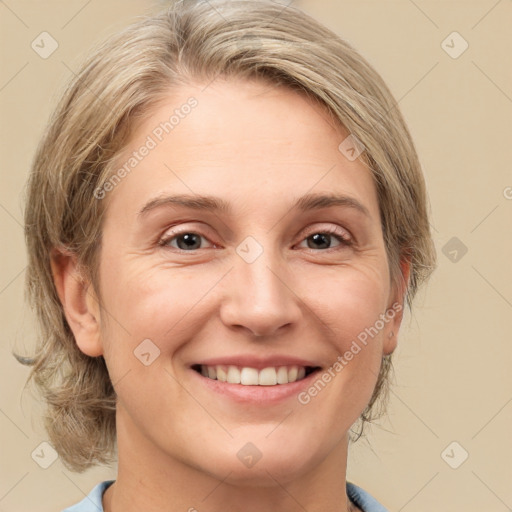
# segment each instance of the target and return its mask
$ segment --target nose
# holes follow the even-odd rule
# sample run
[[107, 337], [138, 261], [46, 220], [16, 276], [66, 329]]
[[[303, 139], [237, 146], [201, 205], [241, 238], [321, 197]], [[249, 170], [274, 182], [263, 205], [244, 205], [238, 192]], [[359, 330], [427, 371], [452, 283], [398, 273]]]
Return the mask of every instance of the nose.
[[250, 264], [236, 254], [234, 267], [227, 277], [220, 315], [224, 324], [230, 328], [242, 329], [254, 336], [262, 337], [275, 335], [286, 327], [290, 328], [298, 324], [301, 314], [301, 301], [294, 282], [286, 265], [277, 255], [268, 250], [264, 250], [262, 254]]

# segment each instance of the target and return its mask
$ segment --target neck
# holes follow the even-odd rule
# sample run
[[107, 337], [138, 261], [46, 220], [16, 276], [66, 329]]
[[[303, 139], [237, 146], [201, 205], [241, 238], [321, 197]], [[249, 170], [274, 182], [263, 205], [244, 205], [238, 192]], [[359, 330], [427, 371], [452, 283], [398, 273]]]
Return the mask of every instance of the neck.
[[349, 500], [346, 493], [346, 470], [348, 439], [346, 433], [325, 459], [305, 466], [309, 469], [298, 473], [260, 465], [259, 472], [253, 467], [255, 478], [248, 479], [237, 474], [237, 466], [227, 475], [214, 475], [206, 472], [199, 467], [162, 452], [149, 440], [143, 436], [126, 417], [120, 422], [118, 410], [118, 474], [116, 482], [109, 487], [102, 498], [105, 512], [133, 512], [137, 511], [154, 512], [165, 510], [169, 512], [202, 512], [206, 510], [213, 512], [228, 512], [242, 510], [246, 512], [259, 512], [263, 510], [270, 512], [327, 512], [350, 512], [358, 510]]

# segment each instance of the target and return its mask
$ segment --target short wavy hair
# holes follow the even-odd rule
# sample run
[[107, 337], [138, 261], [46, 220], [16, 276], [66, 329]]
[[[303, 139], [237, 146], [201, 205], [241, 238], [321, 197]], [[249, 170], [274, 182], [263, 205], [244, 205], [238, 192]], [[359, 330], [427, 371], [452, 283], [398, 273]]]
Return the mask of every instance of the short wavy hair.
[[[428, 219], [427, 196], [421, 167], [409, 132], [396, 101], [378, 73], [352, 46], [302, 11], [267, 0], [181, 0], [155, 15], [145, 16], [97, 47], [70, 81], [51, 118], [34, 157], [27, 188], [25, 222], [28, 259], [26, 294], [37, 315], [39, 328], [37, 344], [33, 357], [16, 356], [19, 361], [32, 367], [27, 383], [33, 379], [46, 403], [45, 425], [50, 439], [67, 468], [79, 472], [95, 464], [112, 463], [116, 456], [116, 434], [115, 425], [116, 395], [103, 357], [90, 357], [79, 351], [57, 294], [50, 265], [52, 250], [59, 248], [75, 254], [84, 273], [101, 297], [97, 271], [103, 219], [106, 201], [98, 201], [93, 193], [113, 175], [115, 158], [128, 143], [135, 126], [176, 86], [200, 82], [208, 83], [217, 77], [259, 79], [298, 91], [326, 108], [330, 115], [365, 147], [359, 158], [371, 171], [378, 195], [382, 227], [392, 283], [405, 285], [408, 308], [420, 284], [428, 279], [435, 266], [436, 257]], [[361, 415], [359, 438], [366, 423], [382, 415], [387, 399], [392, 357], [384, 355], [372, 398]], [[410, 261], [410, 276], [406, 284], [400, 265], [403, 260]]]

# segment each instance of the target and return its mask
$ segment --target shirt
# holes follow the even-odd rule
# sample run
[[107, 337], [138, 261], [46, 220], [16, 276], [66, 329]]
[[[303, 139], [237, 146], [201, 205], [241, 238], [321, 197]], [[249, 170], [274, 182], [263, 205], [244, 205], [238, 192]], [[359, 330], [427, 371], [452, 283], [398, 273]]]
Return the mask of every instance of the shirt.
[[[62, 512], [104, 512], [102, 504], [102, 496], [105, 491], [115, 480], [104, 481], [96, 485], [89, 494], [81, 501], [77, 504], [67, 508]], [[376, 501], [371, 495], [361, 488], [350, 482], [346, 482], [347, 495], [351, 501], [357, 505], [363, 512], [387, 512], [389, 511]]]

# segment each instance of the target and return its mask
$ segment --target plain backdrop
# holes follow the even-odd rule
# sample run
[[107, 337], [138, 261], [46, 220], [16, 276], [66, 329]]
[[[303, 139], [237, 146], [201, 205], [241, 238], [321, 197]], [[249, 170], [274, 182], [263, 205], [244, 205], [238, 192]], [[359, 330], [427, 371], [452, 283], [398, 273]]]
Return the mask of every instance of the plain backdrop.
[[[414, 512], [449, 511], [506, 511], [512, 509], [512, 406], [511, 349], [512, 277], [512, 175], [511, 171], [512, 71], [512, 2], [508, 0], [450, 1], [428, 0], [316, 0], [302, 0], [290, 6], [304, 9], [353, 44], [373, 65], [391, 88], [410, 127], [426, 176], [439, 266], [427, 287], [418, 295], [414, 312], [405, 319], [395, 357], [396, 375], [387, 416], [350, 450], [347, 478], [368, 490], [392, 511]], [[68, 472], [57, 458], [46, 470], [36, 460], [47, 439], [40, 420], [41, 408], [35, 396], [22, 389], [29, 371], [11, 356], [12, 349], [31, 350], [35, 336], [32, 314], [24, 304], [23, 289], [26, 260], [22, 225], [24, 187], [35, 148], [65, 80], [73, 73], [91, 45], [128, 24], [134, 17], [160, 9], [165, 2], [76, 0], [57, 1], [8, 0], [0, 2], [0, 47], [2, 67], [0, 79], [1, 147], [0, 229], [1, 243], [0, 288], [1, 349], [0, 452], [0, 512], [55, 512], [82, 499], [98, 481], [115, 477], [115, 468], [96, 468], [82, 474]], [[31, 46], [46, 31], [59, 45], [51, 55], [44, 59]]]

